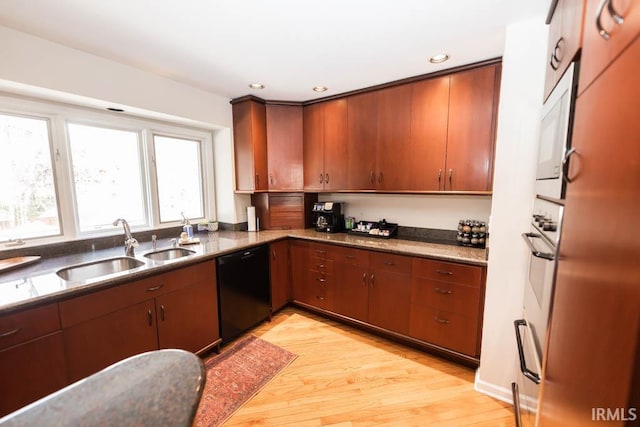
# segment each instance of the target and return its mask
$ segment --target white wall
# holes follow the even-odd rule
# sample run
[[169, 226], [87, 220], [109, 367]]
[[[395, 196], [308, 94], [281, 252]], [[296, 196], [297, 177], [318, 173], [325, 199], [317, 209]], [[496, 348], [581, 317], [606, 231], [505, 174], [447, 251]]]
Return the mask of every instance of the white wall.
[[139, 116], [168, 121], [212, 130], [214, 137], [214, 151], [217, 217], [218, 221], [234, 223], [246, 221], [246, 207], [250, 202], [250, 196], [233, 194], [232, 109], [227, 98], [166, 78], [24, 33], [0, 25], [0, 91], [35, 97], [101, 109], [111, 106], [122, 108], [127, 112]]
[[476, 377], [476, 389], [507, 401], [511, 401], [510, 384], [518, 378], [517, 351], [514, 335], [513, 320], [521, 318], [524, 286], [528, 267], [528, 252], [520, 234], [528, 230], [532, 206], [542, 101], [547, 44], [548, 28], [544, 23], [544, 15], [534, 19], [512, 24], [507, 28], [504, 51], [495, 161], [495, 170], [490, 228], [491, 233], [480, 367]]
[[332, 193], [319, 195], [319, 201], [331, 201], [344, 203], [343, 212], [344, 216], [352, 216], [359, 220], [379, 220], [383, 218], [392, 223], [397, 223], [404, 226], [453, 230], [457, 229], [458, 221], [462, 219], [474, 219], [488, 221], [491, 209], [491, 196], [430, 195], [374, 194], [354, 194]]

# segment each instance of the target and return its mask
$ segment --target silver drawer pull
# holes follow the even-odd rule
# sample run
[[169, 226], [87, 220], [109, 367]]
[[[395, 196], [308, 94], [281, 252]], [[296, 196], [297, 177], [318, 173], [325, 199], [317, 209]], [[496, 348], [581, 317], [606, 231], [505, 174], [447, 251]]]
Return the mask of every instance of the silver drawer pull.
[[395, 264], [394, 262], [390, 261], [384, 261], [384, 264], [390, 266], [394, 266]]
[[437, 316], [436, 316], [432, 319], [437, 322], [441, 324], [448, 324], [449, 322], [450, 321], [446, 319], [442, 319]]
[[20, 327], [13, 330], [5, 332], [1, 334], [0, 333], [0, 338], [6, 337], [17, 334], [19, 332], [23, 329], [21, 328]]
[[321, 268], [325, 268], [325, 265], [323, 264], [316, 264], [316, 267]]
[[163, 284], [160, 284], [160, 285], [149, 288], [146, 289], [147, 292], [151, 292], [161, 289], [163, 286]]
[[443, 294], [452, 294], [452, 291], [448, 289], [435, 288], [434, 290], [436, 293]]
[[322, 282], [326, 282], [326, 279], [322, 278], [316, 278], [317, 281]]
[[436, 270], [437, 273], [443, 275], [453, 275], [453, 272], [449, 271]]

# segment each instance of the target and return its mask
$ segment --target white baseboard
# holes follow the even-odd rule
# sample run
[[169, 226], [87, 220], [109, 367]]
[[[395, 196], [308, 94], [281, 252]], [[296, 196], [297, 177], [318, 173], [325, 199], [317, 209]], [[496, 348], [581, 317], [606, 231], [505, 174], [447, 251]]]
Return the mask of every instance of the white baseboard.
[[[513, 394], [511, 388], [507, 388], [483, 381], [479, 377], [479, 370], [476, 371], [474, 385], [474, 389], [479, 392], [512, 405], [513, 405]], [[537, 407], [530, 408], [527, 403], [532, 399], [527, 397], [520, 393], [520, 404], [522, 408], [531, 411], [536, 411]], [[531, 403], [537, 406], [537, 401]]]
[[485, 394], [502, 401], [513, 405], [513, 397], [511, 389], [500, 386], [490, 383], [484, 381], [479, 378], [479, 370], [476, 371], [474, 385], [474, 389], [479, 392]]

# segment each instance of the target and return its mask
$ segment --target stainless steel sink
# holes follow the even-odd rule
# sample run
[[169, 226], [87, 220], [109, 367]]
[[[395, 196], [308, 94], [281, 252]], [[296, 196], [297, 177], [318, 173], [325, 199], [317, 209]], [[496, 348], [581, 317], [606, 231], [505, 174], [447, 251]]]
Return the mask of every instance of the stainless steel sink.
[[183, 257], [195, 254], [195, 251], [190, 250], [182, 248], [171, 248], [167, 249], [159, 250], [152, 252], [143, 255], [147, 258], [157, 261], [164, 261]]
[[56, 274], [63, 279], [69, 281], [81, 281], [120, 272], [133, 269], [144, 265], [144, 261], [129, 257], [115, 257], [67, 267], [58, 270]]

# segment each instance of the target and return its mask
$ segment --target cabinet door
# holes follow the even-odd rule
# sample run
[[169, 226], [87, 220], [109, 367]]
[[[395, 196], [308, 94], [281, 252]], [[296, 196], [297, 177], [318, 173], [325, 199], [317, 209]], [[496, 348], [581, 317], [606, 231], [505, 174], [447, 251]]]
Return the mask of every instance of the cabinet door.
[[266, 112], [264, 104], [253, 100], [248, 100], [233, 104], [234, 150], [235, 157], [236, 191], [263, 191], [268, 190], [266, 122]]
[[323, 113], [324, 139], [324, 164], [325, 176], [324, 191], [343, 190], [347, 187], [347, 158], [346, 154], [347, 136], [347, 103], [346, 99], [339, 99], [322, 103]]
[[406, 190], [431, 191], [444, 191], [444, 171], [446, 155], [448, 110], [449, 106], [449, 76], [437, 78], [425, 80], [412, 84], [411, 107], [411, 137], [409, 167], [410, 178]]
[[218, 301], [215, 277], [215, 264], [211, 264], [214, 266], [212, 276], [203, 278], [198, 282], [176, 291], [162, 295], [156, 299], [159, 348], [176, 348], [198, 353], [208, 349], [218, 341], [220, 337], [218, 318]]
[[336, 313], [364, 322], [368, 322], [369, 266], [369, 254], [367, 251], [354, 249], [343, 249], [336, 257], [334, 269], [337, 284], [334, 290], [333, 309]]
[[348, 175], [348, 190], [370, 190], [375, 189], [375, 185], [377, 173], [376, 166], [377, 112], [377, 92], [370, 92], [347, 97], [348, 117], [347, 148], [346, 152], [348, 163], [347, 169]]
[[545, 87], [544, 98], [546, 99], [562, 76], [573, 59], [576, 55], [580, 47], [582, 39], [582, 16], [584, 5], [584, 0], [558, 0], [551, 22], [548, 41], [548, 48], [546, 62], [547, 68], [545, 80]]
[[271, 255], [270, 262], [271, 303], [272, 313], [285, 306], [291, 300], [291, 285], [289, 275], [289, 244], [288, 240], [284, 240], [270, 244], [270, 251]]
[[92, 374], [118, 361], [133, 355], [148, 351], [157, 350], [158, 342], [156, 323], [156, 309], [154, 300], [151, 299], [88, 321], [80, 323], [63, 330], [63, 336], [69, 376], [69, 380], [73, 382]]
[[[626, 47], [635, 39], [640, 31], [640, 2], [632, 0], [614, 0], [611, 4], [615, 10], [625, 21], [618, 25], [607, 8], [604, 8], [599, 18], [598, 13], [598, 6], [603, 2], [599, 0], [587, 0], [584, 27], [583, 45], [580, 66], [579, 93], [583, 92], [591, 83], [620, 53]], [[607, 39], [600, 35], [597, 25], [598, 19], [602, 27], [609, 35]]]
[[407, 167], [411, 162], [413, 154], [410, 149], [411, 113], [411, 96], [412, 90], [411, 85], [403, 85], [380, 90], [377, 94], [377, 127], [376, 160], [377, 169], [376, 184], [376, 189], [386, 191], [401, 191], [408, 188], [411, 177], [411, 170]]
[[303, 109], [303, 142], [304, 190], [313, 191], [322, 191], [324, 187], [324, 135], [323, 108], [321, 103], [305, 106]]
[[[540, 425], [589, 425], [592, 421], [592, 408], [620, 408], [628, 418], [628, 408], [638, 407], [639, 367], [638, 315], [640, 307], [640, 247], [636, 233], [628, 230], [624, 225], [636, 223], [639, 205], [640, 183], [638, 177], [640, 154], [638, 112], [640, 108], [640, 86], [637, 78], [640, 67], [640, 39], [636, 39], [577, 99], [572, 144], [577, 152], [571, 158], [568, 176], [574, 180], [567, 187], [554, 297], [547, 341], [547, 354], [538, 415]], [[598, 225], [598, 233], [592, 233], [594, 223]]]
[[0, 400], [0, 417], [20, 408], [34, 401], [60, 389], [68, 384], [62, 336], [62, 332], [56, 332], [0, 351], [0, 389], [2, 393]]
[[292, 289], [292, 295], [294, 300], [304, 301], [308, 300], [307, 295], [309, 291], [308, 280], [308, 264], [309, 256], [308, 243], [298, 240], [294, 240], [290, 242], [291, 281]]
[[497, 65], [493, 65], [458, 73], [451, 75], [447, 153], [445, 172], [445, 189], [452, 191], [490, 191], [492, 184], [492, 169], [495, 131], [494, 112], [496, 95]]
[[266, 112], [268, 181], [268, 190], [298, 191], [303, 189], [303, 115], [301, 106], [266, 105]]
[[409, 334], [411, 279], [411, 258], [409, 257], [376, 252], [372, 252], [369, 259], [370, 263], [370, 277], [368, 321], [372, 324], [388, 330], [407, 335]]

